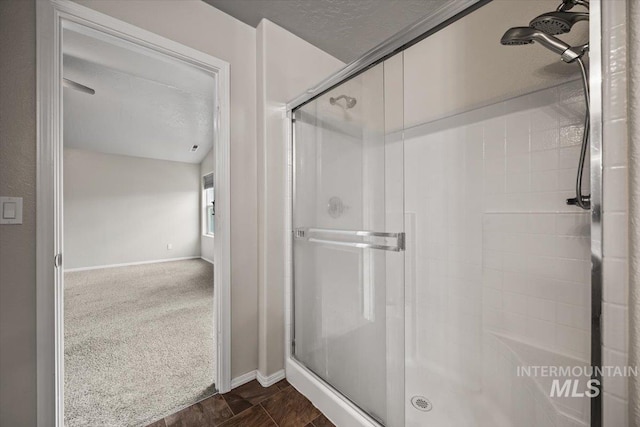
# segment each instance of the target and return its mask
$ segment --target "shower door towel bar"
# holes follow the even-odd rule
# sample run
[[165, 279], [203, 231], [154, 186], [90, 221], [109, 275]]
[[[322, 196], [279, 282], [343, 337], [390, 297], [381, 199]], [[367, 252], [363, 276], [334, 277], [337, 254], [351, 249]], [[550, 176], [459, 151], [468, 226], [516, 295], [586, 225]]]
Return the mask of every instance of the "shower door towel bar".
[[[399, 252], [405, 250], [405, 233], [382, 232], [361, 230], [345, 230], [317, 228], [295, 228], [293, 237], [297, 240], [303, 240], [311, 242], [361, 248], [375, 249]], [[396, 238], [396, 245], [386, 245], [375, 243], [347, 240], [351, 237]], [[338, 240], [331, 239], [333, 235], [342, 239]]]

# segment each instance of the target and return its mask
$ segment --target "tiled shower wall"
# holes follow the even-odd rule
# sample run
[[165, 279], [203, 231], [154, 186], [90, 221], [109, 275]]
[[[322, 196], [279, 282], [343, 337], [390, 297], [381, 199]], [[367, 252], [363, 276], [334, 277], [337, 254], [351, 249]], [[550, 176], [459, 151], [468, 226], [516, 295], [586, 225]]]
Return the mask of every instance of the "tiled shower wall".
[[483, 234], [485, 243], [484, 252], [484, 329], [505, 334], [556, 353], [566, 354], [587, 362], [589, 358], [590, 332], [589, 304], [590, 262], [589, 216], [584, 214], [550, 213], [507, 213], [485, 214]]
[[[588, 231], [589, 217], [563, 204], [563, 199], [572, 196], [580, 118], [580, 97], [561, 90], [555, 100], [550, 92], [545, 103], [543, 93], [504, 102], [502, 113], [496, 105], [437, 123], [421, 126], [408, 132], [407, 157], [411, 157], [413, 144], [429, 141], [433, 144], [465, 141], [466, 164], [470, 165], [474, 150], [469, 144], [474, 140], [484, 142], [483, 191], [483, 245], [480, 257], [483, 267], [483, 314], [485, 327], [532, 341], [550, 349], [588, 360], [588, 349], [585, 344], [589, 330], [585, 311], [588, 307], [588, 249], [584, 244]], [[602, 0], [603, 60], [603, 239], [603, 364], [610, 366], [628, 365], [628, 179], [626, 21], [627, 0]], [[522, 266], [523, 259], [560, 249], [554, 242], [563, 242], [572, 247], [558, 262], [565, 264], [564, 275], [575, 269], [572, 275], [554, 278], [564, 286], [544, 289], [559, 271], [539, 270], [542, 279], [521, 289], [515, 270], [527, 268], [531, 274], [534, 265]], [[628, 426], [628, 386], [625, 377], [604, 378], [603, 426]], [[468, 301], [477, 296], [473, 282], [467, 281], [468, 298], [447, 298], [443, 310], [454, 308], [452, 317], [461, 317], [459, 313], [476, 314], [480, 311]], [[471, 242], [465, 266], [459, 263], [460, 271], [473, 271], [479, 258]], [[460, 233], [468, 232], [472, 243], [477, 215], [470, 212]], [[466, 206], [478, 202], [472, 191], [461, 192], [458, 188], [457, 194], [466, 194]], [[455, 340], [444, 339], [440, 341], [454, 350], [464, 348]], [[420, 309], [430, 304], [423, 298], [418, 298], [416, 318], [421, 319]], [[447, 180], [447, 188], [453, 196], [460, 184], [453, 180]], [[476, 330], [472, 327], [453, 336], [466, 335], [478, 339]], [[543, 105], [524, 107], [519, 103], [537, 98]], [[467, 190], [478, 188], [467, 175]], [[464, 353], [460, 350], [457, 360], [464, 364]], [[450, 219], [449, 236], [456, 224]], [[454, 271], [455, 263], [449, 262], [448, 271]], [[577, 84], [568, 92], [580, 90]], [[444, 167], [455, 167], [450, 161]], [[438, 180], [428, 183], [437, 186]], [[418, 217], [416, 228], [421, 229]], [[438, 305], [431, 306], [438, 313]]]
[[[602, 8], [603, 98], [603, 258], [603, 364], [611, 366], [626, 366], [628, 362], [628, 203], [627, 179], [628, 175], [627, 132], [627, 98], [626, 0], [604, 0], [600, 3]], [[627, 427], [629, 423], [627, 411], [628, 401], [627, 380], [622, 377], [603, 378], [604, 391], [603, 404], [604, 426]]]
[[[583, 129], [585, 103], [581, 85], [576, 82], [506, 101], [502, 105], [505, 115], [484, 120], [484, 190], [486, 203], [483, 218], [483, 310], [485, 330], [496, 331], [552, 351], [588, 361], [590, 340], [590, 220], [587, 212], [566, 204], [565, 200], [575, 195], [575, 182]], [[588, 194], [588, 177], [584, 183], [584, 192]]]
[[482, 333], [488, 330], [505, 334], [548, 350], [589, 361], [590, 250], [588, 213], [565, 204], [565, 198], [573, 197], [585, 109], [581, 85], [576, 81], [406, 130], [405, 149], [406, 201], [408, 236], [415, 235], [415, 241], [409, 241], [407, 282], [415, 304], [410, 308], [409, 357], [461, 377], [463, 382], [477, 388], [481, 386], [478, 354], [482, 354]]

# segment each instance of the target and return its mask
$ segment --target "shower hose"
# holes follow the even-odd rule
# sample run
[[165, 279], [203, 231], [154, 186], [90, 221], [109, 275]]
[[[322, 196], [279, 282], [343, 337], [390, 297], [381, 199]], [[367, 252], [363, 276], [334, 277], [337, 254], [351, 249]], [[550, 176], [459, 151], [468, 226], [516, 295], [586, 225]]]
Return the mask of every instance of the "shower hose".
[[581, 149], [578, 167], [575, 190], [576, 192], [576, 197], [567, 200], [567, 204], [576, 205], [585, 210], [590, 210], [590, 195], [582, 195], [582, 181], [584, 172], [586, 155], [589, 144], [590, 118], [589, 101], [590, 97], [588, 75], [586, 67], [582, 58], [577, 58], [576, 60], [579, 64], [582, 76], [582, 80], [585, 96], [586, 110], [585, 115]]

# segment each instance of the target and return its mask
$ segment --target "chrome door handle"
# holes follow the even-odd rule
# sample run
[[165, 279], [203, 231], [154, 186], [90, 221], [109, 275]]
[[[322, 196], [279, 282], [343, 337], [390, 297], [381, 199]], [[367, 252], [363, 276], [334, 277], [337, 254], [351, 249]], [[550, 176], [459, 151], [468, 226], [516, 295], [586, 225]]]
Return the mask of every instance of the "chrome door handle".
[[[405, 232], [382, 232], [363, 230], [348, 230], [315, 228], [303, 228], [294, 229], [294, 238], [297, 240], [305, 240], [311, 242], [361, 248], [375, 249], [399, 252], [405, 250]], [[365, 237], [396, 238], [396, 245], [390, 245], [359, 241], [348, 240], [349, 237]], [[342, 237], [342, 240], [332, 239], [331, 236]]]

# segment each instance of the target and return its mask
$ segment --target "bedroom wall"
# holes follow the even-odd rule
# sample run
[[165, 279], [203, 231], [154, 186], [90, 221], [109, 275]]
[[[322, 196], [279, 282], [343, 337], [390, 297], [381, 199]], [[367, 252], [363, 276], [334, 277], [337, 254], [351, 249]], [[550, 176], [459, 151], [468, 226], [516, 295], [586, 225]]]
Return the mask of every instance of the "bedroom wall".
[[195, 164], [107, 154], [84, 150], [64, 148], [64, 238], [65, 270], [200, 256], [200, 164]]

